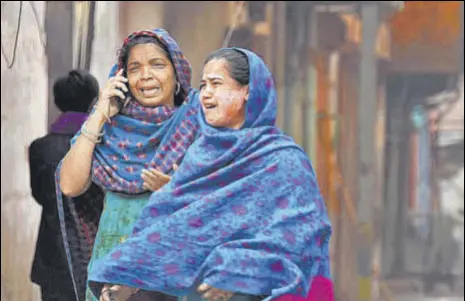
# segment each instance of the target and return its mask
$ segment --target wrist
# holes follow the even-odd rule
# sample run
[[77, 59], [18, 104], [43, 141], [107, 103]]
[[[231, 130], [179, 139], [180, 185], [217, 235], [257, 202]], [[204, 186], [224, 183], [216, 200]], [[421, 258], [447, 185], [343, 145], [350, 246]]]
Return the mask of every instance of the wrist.
[[104, 134], [103, 131], [100, 130], [96, 131], [91, 130], [93, 129], [88, 129], [87, 124], [87, 122], [86, 122], [82, 125], [81, 130], [81, 134], [88, 140], [95, 144], [98, 144], [102, 142], [102, 138]]
[[102, 109], [101, 109], [96, 106], [91, 115], [90, 118], [95, 119], [97, 124], [98, 124], [99, 129], [101, 129], [105, 123], [110, 121], [108, 117], [103, 113]]

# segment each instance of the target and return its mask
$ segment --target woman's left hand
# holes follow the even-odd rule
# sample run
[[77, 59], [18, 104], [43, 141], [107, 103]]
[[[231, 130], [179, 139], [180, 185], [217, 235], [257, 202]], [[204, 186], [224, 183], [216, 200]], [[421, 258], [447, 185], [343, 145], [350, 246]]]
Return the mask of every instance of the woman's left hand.
[[214, 288], [209, 285], [204, 283], [197, 288], [198, 293], [202, 294], [202, 298], [211, 301], [227, 301], [232, 297], [234, 293], [233, 292], [225, 291], [220, 289]]
[[168, 183], [171, 179], [171, 177], [157, 170], [152, 168], [147, 170], [143, 168], [141, 176], [144, 182], [143, 183], [143, 188], [153, 192], [156, 191]]
[[[141, 176], [144, 182], [143, 184], [143, 188], [153, 192], [156, 191], [161, 188], [168, 183], [171, 179], [171, 177], [155, 169], [152, 168], [148, 170], [144, 169], [143, 168]], [[178, 167], [175, 163], [173, 166], [173, 171], [175, 171]]]

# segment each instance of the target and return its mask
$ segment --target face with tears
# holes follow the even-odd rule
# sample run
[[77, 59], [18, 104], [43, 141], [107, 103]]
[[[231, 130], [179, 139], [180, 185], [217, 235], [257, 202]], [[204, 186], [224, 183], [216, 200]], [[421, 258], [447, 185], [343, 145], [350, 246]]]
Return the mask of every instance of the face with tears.
[[246, 107], [248, 96], [248, 85], [243, 85], [231, 76], [230, 67], [228, 61], [222, 58], [218, 59], [215, 58], [206, 63], [204, 67], [202, 77], [200, 89], [200, 99], [206, 122], [215, 127], [236, 129], [240, 129], [244, 123]]
[[166, 52], [156, 44], [150, 43], [144, 43], [132, 46], [130, 50], [126, 66], [128, 83], [130, 92], [141, 105], [149, 107], [154, 107], [163, 105], [174, 106], [174, 99], [176, 87], [176, 77], [174, 68]]

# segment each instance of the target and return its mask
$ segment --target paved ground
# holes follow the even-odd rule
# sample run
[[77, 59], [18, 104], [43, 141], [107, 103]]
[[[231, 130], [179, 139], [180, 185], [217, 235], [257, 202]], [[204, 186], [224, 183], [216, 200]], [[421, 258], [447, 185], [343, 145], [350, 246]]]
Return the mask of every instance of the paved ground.
[[[448, 285], [442, 284], [436, 284], [432, 292], [427, 296], [423, 295], [422, 282], [414, 279], [401, 279], [399, 280], [388, 282], [391, 299], [389, 300], [396, 301], [465, 301], [465, 299], [463, 296], [463, 286], [457, 287], [455, 293], [451, 291]], [[461, 282], [463, 283], [463, 279]]]
[[395, 297], [395, 301], [465, 301], [464, 297], [426, 297], [419, 295], [406, 295], [402, 296]]

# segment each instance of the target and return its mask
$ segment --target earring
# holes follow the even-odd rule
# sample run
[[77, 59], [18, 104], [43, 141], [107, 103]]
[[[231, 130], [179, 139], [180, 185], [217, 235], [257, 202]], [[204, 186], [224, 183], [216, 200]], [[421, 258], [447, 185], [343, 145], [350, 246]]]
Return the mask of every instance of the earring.
[[181, 87], [180, 88], [180, 83], [178, 82], [177, 81], [177, 85], [175, 93], [176, 95], [179, 94]]

